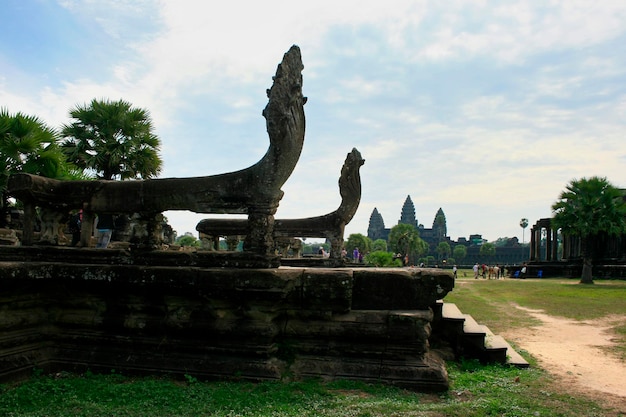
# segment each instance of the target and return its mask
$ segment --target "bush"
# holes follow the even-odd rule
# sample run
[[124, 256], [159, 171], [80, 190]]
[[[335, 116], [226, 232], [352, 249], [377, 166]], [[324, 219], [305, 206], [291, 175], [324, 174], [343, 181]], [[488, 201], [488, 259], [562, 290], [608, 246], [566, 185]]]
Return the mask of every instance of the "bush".
[[364, 259], [367, 264], [372, 265], [378, 267], [402, 267], [402, 261], [394, 257], [392, 253], [384, 251], [375, 251], [366, 255]]
[[193, 236], [189, 235], [185, 235], [181, 237], [180, 237], [176, 240], [176, 244], [183, 246], [199, 247], [201, 246], [201, 242]]

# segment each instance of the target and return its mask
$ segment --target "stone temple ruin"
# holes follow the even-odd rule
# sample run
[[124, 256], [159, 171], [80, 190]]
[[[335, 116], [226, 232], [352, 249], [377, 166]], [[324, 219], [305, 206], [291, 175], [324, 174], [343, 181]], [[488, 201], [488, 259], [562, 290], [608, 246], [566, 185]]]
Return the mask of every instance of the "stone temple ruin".
[[[437, 351], [431, 349], [431, 340], [446, 341], [457, 353], [463, 351], [463, 319], [451, 317], [441, 300], [455, 285], [450, 273], [436, 269], [386, 269], [346, 267], [338, 256], [343, 243], [344, 228], [357, 210], [361, 194], [359, 170], [364, 162], [356, 148], [348, 154], [338, 182], [342, 201], [338, 209], [324, 216], [302, 219], [277, 219], [273, 218], [283, 194], [281, 188], [295, 167], [303, 147], [305, 128], [300, 49], [293, 45], [278, 66], [264, 111], [271, 145], [262, 160], [247, 169], [215, 176], [127, 181], [61, 181], [24, 174], [10, 177], [10, 193], [24, 204], [24, 218], [20, 246], [0, 246], [0, 380], [12, 380], [30, 375], [34, 366], [46, 371], [69, 370], [116, 371], [148, 374], [189, 375], [202, 379], [231, 378], [258, 380], [314, 377], [326, 379], [346, 378], [380, 382], [421, 390], [445, 390], [449, 386], [445, 363]], [[164, 210], [188, 210], [200, 213], [247, 214], [247, 219], [205, 219], [196, 228], [213, 238], [235, 234], [245, 237], [244, 252], [206, 250], [194, 252], [169, 251], [161, 249], [160, 215]], [[322, 236], [332, 241], [332, 256], [322, 267], [281, 265], [281, 258], [274, 253], [275, 241], [300, 236]], [[95, 213], [124, 213], [135, 218], [128, 249], [93, 249], [88, 246]], [[48, 241], [54, 243], [63, 218], [71, 209], [83, 209], [82, 247], [35, 243], [33, 227], [37, 213], [46, 213]], [[511, 356], [500, 348], [501, 361]]]

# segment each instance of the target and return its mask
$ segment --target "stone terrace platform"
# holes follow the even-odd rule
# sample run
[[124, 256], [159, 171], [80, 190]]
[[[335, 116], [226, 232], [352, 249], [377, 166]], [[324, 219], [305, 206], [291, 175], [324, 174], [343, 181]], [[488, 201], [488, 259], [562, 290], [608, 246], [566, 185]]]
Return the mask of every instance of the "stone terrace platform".
[[453, 288], [455, 282], [449, 273], [436, 269], [403, 269], [268, 267], [273, 258], [241, 256], [239, 265], [235, 254], [231, 268], [211, 267], [208, 254], [158, 251], [132, 254], [126, 251], [51, 247], [3, 247], [0, 251], [0, 379], [7, 381], [30, 375], [34, 366], [48, 371], [85, 369], [148, 374], [190, 375], [203, 379], [241, 378], [250, 380], [285, 379], [311, 377], [376, 381], [423, 391], [440, 391], [449, 388], [444, 361], [429, 348], [433, 305]]

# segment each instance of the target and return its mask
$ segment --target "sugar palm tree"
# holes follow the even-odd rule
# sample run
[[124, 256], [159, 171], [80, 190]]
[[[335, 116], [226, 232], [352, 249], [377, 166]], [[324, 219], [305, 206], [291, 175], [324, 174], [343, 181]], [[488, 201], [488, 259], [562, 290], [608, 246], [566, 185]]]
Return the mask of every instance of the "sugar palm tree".
[[594, 177], [571, 181], [560, 195], [559, 200], [552, 205], [554, 226], [561, 229], [563, 233], [580, 237], [583, 263], [581, 283], [593, 283], [592, 270], [593, 265], [592, 250], [593, 241], [599, 234], [604, 233], [615, 235], [626, 232], [626, 204], [624, 198], [624, 192], [611, 185], [606, 178]]
[[0, 202], [0, 227], [5, 226], [8, 212], [8, 198], [7, 189], [8, 179], [11, 174], [22, 172], [45, 176], [52, 178], [63, 178], [69, 176], [69, 167], [66, 163], [64, 156], [57, 145], [58, 135], [56, 131], [48, 127], [38, 117], [25, 115], [21, 113], [11, 114], [5, 109], [0, 109], [0, 191], [2, 195]]
[[527, 218], [522, 218], [519, 223], [521, 228], [522, 228], [523, 234], [522, 244], [524, 244], [524, 233], [525, 229], [529, 224], [529, 222]]
[[62, 148], [69, 161], [84, 170], [95, 173], [98, 178], [109, 180], [114, 179], [130, 179], [155, 177], [160, 173], [162, 164], [159, 154], [160, 140], [154, 133], [151, 119], [147, 110], [132, 107], [130, 103], [122, 100], [114, 101], [93, 99], [89, 105], [79, 105], [70, 111], [70, 115], [74, 120], [70, 124], [62, 126], [62, 135], [65, 139], [62, 144]]
[[420, 238], [418, 229], [411, 224], [401, 223], [391, 228], [388, 238], [389, 246], [394, 253], [399, 253], [403, 255], [411, 257], [411, 261], [427, 253], [429, 249], [428, 243], [427, 243], [421, 238]]

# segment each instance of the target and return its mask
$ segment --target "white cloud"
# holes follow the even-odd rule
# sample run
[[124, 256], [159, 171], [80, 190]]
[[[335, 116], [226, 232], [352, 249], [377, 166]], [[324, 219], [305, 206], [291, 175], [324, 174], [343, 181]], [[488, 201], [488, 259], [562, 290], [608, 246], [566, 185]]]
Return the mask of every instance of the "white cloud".
[[[433, 40], [427, 43], [419, 52], [419, 57], [436, 60], [451, 59], [464, 59], [477, 55], [491, 56], [504, 63], [523, 62], [528, 56], [551, 50], [558, 51], [569, 48], [580, 48], [613, 39], [623, 34], [623, 25], [626, 14], [626, 4], [619, 2], [567, 1], [546, 3], [526, 1], [508, 2], [504, 5], [493, 7], [491, 3], [471, 4], [467, 8], [451, 7], [449, 2], [441, 3], [441, 7], [451, 10], [441, 18], [442, 27], [434, 32]], [[460, 13], [467, 13], [468, 19], [461, 18]], [[440, 15], [440, 10], [434, 15]]]

